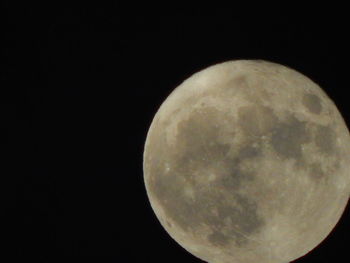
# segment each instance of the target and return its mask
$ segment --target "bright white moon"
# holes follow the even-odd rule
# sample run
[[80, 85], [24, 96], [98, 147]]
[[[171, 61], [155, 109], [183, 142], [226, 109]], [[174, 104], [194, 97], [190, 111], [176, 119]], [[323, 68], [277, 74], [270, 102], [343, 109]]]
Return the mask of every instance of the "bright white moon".
[[299, 258], [317, 246], [332, 230], [341, 216], [348, 201], [350, 192], [350, 135], [345, 123], [334, 104], [318, 85], [300, 73], [287, 67], [266, 61], [248, 60], [238, 60], [218, 64], [196, 73], [176, 88], [160, 107], [153, 120], [146, 139], [144, 155], [144, 178], [149, 200], [158, 219], [170, 236], [191, 253], [201, 259], [213, 263], [285, 263]]

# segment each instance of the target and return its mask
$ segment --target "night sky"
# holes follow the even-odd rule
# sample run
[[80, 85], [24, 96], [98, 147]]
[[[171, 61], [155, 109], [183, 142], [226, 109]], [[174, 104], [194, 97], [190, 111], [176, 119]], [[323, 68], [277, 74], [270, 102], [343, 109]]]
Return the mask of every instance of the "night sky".
[[[39, 262], [51, 262], [63, 256], [74, 257], [93, 257], [119, 262], [176, 262], [197, 263], [201, 262], [182, 248], [163, 230], [150, 207], [143, 182], [142, 157], [146, 134], [153, 117], [160, 105], [175, 87], [194, 73], [216, 63], [234, 59], [263, 59], [283, 64], [299, 71], [318, 83], [335, 103], [349, 125], [350, 111], [347, 94], [349, 72], [344, 57], [348, 50], [345, 42], [348, 32], [342, 7], [324, 7], [321, 12], [316, 6], [308, 8], [287, 5], [270, 9], [251, 4], [246, 7], [153, 5], [132, 3], [127, 6], [114, 1], [73, 6], [72, 3], [48, 4], [27, 3], [23, 5], [12, 1], [3, 1], [0, 9], [1, 31], [0, 92], [1, 108], [1, 128], [5, 155], [2, 176], [10, 179], [10, 206], [15, 211], [10, 213], [11, 253], [15, 257], [34, 258]], [[335, 231], [314, 251], [296, 262], [305, 263], [348, 262], [350, 212], [348, 207]]]

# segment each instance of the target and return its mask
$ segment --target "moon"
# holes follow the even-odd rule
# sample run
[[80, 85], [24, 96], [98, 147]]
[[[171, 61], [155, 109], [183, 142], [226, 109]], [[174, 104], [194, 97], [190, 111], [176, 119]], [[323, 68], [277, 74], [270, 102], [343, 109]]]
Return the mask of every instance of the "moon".
[[147, 134], [143, 158], [144, 181], [150, 203], [161, 225], [174, 240], [194, 256], [211, 263], [246, 263], [250, 262], [273, 263], [289, 262], [306, 254], [323, 241], [336, 225], [345, 209], [350, 193], [350, 138], [349, 131], [335, 104], [317, 84], [302, 74], [286, 66], [262, 60], [236, 60], [217, 64], [195, 73], [175, 89], [162, 104], [155, 115]]

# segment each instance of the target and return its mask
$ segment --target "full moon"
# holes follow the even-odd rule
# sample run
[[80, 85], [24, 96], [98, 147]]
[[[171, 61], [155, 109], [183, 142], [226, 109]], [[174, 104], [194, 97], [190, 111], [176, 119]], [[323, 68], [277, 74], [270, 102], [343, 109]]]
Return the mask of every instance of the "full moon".
[[194, 256], [211, 263], [283, 263], [292, 261], [306, 254], [323, 241], [336, 225], [345, 209], [350, 193], [350, 134], [342, 117], [334, 103], [318, 85], [306, 76], [286, 66], [262, 60], [235, 60], [214, 65], [194, 74], [175, 89], [162, 104], [153, 119], [146, 138], [143, 164], [145, 185], [150, 203], [162, 226], [174, 240]]

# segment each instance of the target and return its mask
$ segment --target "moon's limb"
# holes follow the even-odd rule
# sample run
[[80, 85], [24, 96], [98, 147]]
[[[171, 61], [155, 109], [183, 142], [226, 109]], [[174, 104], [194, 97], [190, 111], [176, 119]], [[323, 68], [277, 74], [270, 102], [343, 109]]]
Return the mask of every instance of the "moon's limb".
[[177, 242], [194, 255], [206, 261], [222, 263], [231, 262], [243, 263], [254, 261], [274, 263], [287, 262], [296, 259], [314, 248], [328, 235], [338, 221], [348, 201], [350, 190], [350, 175], [348, 171], [350, 160], [350, 136], [344, 121], [333, 102], [314, 82], [296, 71], [274, 63], [261, 61], [238, 60], [215, 65], [195, 74], [176, 88], [159, 109], [153, 120], [147, 136], [144, 155], [144, 180], [151, 204], [162, 225]]

